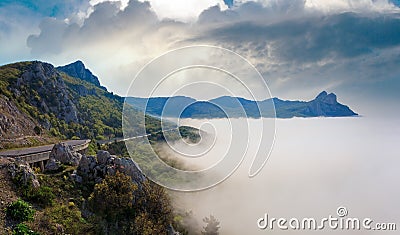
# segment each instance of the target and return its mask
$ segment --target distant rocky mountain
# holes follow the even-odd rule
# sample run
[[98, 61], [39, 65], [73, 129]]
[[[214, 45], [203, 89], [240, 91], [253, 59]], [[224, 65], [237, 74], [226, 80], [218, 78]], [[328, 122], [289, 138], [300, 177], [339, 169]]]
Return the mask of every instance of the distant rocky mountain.
[[[82, 61], [78, 60], [70, 64], [63, 66], [56, 67], [57, 70], [63, 72], [72, 77], [79, 78], [83, 80], [93, 84], [97, 86], [97, 87], [101, 87], [98, 79], [99, 78], [92, 74], [92, 72], [88, 69], [86, 68]], [[102, 88], [106, 89], [103, 87], [102, 87]]]
[[148, 114], [156, 116], [190, 118], [213, 118], [236, 117], [249, 117], [253, 118], [266, 117], [274, 117], [276, 111], [276, 117], [281, 118], [304, 117], [335, 117], [354, 116], [359, 115], [352, 111], [349, 107], [338, 102], [335, 94], [323, 91], [314, 99], [310, 101], [294, 101], [282, 100], [278, 98], [274, 98], [261, 101], [253, 101], [238, 97], [225, 96], [207, 101], [197, 101], [193, 98], [181, 96], [173, 97], [155, 97], [149, 98], [127, 97], [126, 101], [134, 107], [140, 110], [144, 111]]

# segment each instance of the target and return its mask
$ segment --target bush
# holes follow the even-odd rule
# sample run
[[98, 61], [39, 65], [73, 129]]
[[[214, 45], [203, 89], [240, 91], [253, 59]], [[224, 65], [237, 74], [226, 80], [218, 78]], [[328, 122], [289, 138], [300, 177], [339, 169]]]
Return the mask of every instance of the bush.
[[34, 188], [30, 186], [31, 187], [26, 188], [24, 193], [26, 200], [27, 200], [33, 203], [36, 203], [42, 206], [48, 206], [52, 205], [54, 200], [55, 196], [53, 193], [51, 188], [46, 186], [41, 186], [38, 188]]
[[66, 205], [63, 204], [52, 207], [45, 210], [45, 214], [48, 216], [49, 220], [53, 222], [51, 226], [58, 224], [62, 226], [65, 230], [65, 234], [87, 234], [92, 228], [92, 226], [86, 222], [86, 221], [82, 216], [81, 211], [71, 202]]
[[13, 230], [13, 235], [38, 235], [40, 234], [33, 231], [26, 225], [22, 223], [19, 223], [21, 224], [16, 225], [14, 229]]
[[118, 172], [113, 176], [109, 175], [100, 183], [95, 185], [94, 190], [89, 199], [89, 203], [92, 210], [102, 217], [110, 221], [114, 222], [121, 218], [125, 218], [125, 217], [131, 210], [133, 205], [134, 199], [134, 191], [138, 188], [132, 181], [130, 177], [122, 173]]
[[18, 200], [9, 205], [6, 212], [8, 216], [9, 216], [13, 219], [20, 222], [29, 221], [33, 220], [33, 218], [35, 211], [28, 203], [20, 199], [18, 199]]
[[36, 203], [43, 206], [48, 206], [52, 205], [55, 197], [51, 188], [45, 186], [41, 186], [37, 189], [31, 189], [28, 195], [28, 196], [29, 201]]

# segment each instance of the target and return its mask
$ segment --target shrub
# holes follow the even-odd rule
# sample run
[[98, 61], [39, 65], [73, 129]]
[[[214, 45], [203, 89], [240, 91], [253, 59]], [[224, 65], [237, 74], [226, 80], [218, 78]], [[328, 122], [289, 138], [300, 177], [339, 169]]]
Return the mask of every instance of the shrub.
[[33, 231], [26, 225], [22, 223], [18, 224], [17, 224], [13, 230], [13, 235], [38, 235], [40, 234]]
[[8, 216], [9, 216], [13, 219], [20, 222], [29, 221], [33, 220], [33, 218], [35, 211], [28, 203], [20, 199], [18, 199], [18, 200], [9, 205], [6, 212]]
[[28, 195], [28, 199], [33, 202], [37, 203], [43, 206], [47, 206], [52, 205], [54, 200], [55, 196], [53, 193], [51, 188], [46, 186], [41, 186], [37, 189], [31, 189], [29, 194]]
[[46, 186], [41, 186], [38, 188], [34, 188], [31, 186], [29, 186], [24, 189], [24, 193], [25, 199], [33, 203], [36, 203], [42, 206], [48, 206], [52, 205], [54, 200], [55, 196], [53, 193], [51, 188]]

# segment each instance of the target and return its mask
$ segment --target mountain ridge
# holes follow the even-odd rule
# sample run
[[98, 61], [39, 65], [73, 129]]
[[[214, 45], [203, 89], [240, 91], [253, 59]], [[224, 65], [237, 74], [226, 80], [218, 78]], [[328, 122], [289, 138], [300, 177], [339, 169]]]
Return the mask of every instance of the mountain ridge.
[[268, 117], [286, 118], [297, 117], [335, 117], [358, 116], [358, 114], [353, 111], [346, 105], [339, 103], [335, 94], [322, 91], [313, 100], [307, 101], [299, 101], [283, 100], [276, 97], [259, 101], [250, 100], [240, 97], [223, 96], [211, 99], [207, 101], [198, 101], [190, 97], [184, 96], [179, 96], [179, 102], [177, 102], [177, 97], [154, 97], [148, 98], [130, 97], [126, 97], [125, 101], [140, 110], [144, 111], [148, 114], [156, 116], [176, 117], [187, 118], [214, 118], [235, 117], [249, 117], [253, 118]]
[[[112, 93], [94, 83], [85, 80], [81, 78], [72, 77], [56, 68], [51, 64], [39, 61], [25, 61], [0, 66], [0, 149], [5, 149], [17, 147], [26, 147], [50, 143], [42, 139], [48, 139], [51, 143], [59, 139], [102, 139], [122, 136], [122, 120], [123, 98]], [[149, 117], [155, 126], [158, 122], [154, 118]], [[141, 113], [132, 109], [133, 114], [141, 115]], [[141, 134], [145, 134], [144, 130], [140, 130]], [[32, 137], [29, 139], [23, 139], [28, 136]], [[134, 123], [135, 127], [140, 124]]]

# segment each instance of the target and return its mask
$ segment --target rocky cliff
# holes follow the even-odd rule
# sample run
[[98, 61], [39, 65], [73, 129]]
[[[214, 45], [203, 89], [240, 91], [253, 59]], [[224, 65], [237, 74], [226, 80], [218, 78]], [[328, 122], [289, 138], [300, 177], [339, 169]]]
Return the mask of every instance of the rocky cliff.
[[64, 66], [60, 66], [56, 68], [56, 69], [65, 73], [72, 77], [76, 77], [100, 87], [100, 83], [97, 77], [91, 73], [93, 72], [86, 68], [82, 61], [79, 60]]
[[69, 139], [73, 137], [84, 138], [105, 138], [102, 136], [121, 136], [121, 115], [123, 102], [121, 98], [99, 87], [80, 78], [72, 77], [58, 71], [53, 65], [39, 61], [23, 62], [0, 66], [0, 149], [8, 139], [14, 139], [26, 136], [51, 136]]

